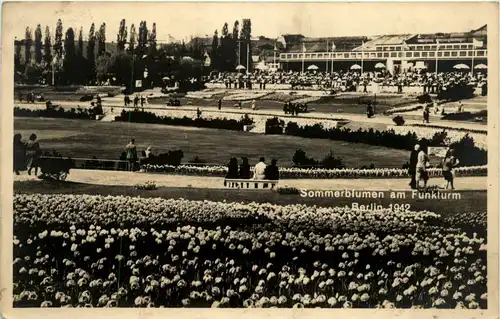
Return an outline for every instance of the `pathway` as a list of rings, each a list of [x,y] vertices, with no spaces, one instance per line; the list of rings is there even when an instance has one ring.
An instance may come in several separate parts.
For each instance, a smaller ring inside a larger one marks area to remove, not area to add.
[[[215,106],[197,106],[193,105],[177,107],[156,106],[148,105],[143,108],[150,111],[162,110],[196,111],[198,107],[202,111],[208,113],[222,113],[227,112],[252,115],[253,114],[275,116],[284,116],[282,111],[275,109],[260,109],[253,111],[248,108],[239,109],[237,108],[225,108],[220,111]],[[303,113],[298,117],[311,118],[334,119],[342,118],[351,121],[365,123],[376,123],[388,125],[393,125],[392,116],[386,116],[379,114],[370,119],[367,118],[366,115],[360,114],[336,113],[328,113],[313,112],[309,113]],[[477,130],[488,131],[487,125],[477,123],[467,122],[447,121],[436,119],[430,124],[435,125]],[[89,105],[87,102],[72,101],[55,101],[52,103],[65,108],[76,108],[79,106],[83,108]],[[103,101],[103,107],[106,113],[110,114],[111,109],[113,109],[112,114],[118,114],[125,108],[122,104],[110,105],[106,105],[106,101]],[[45,108],[45,104],[41,103],[29,104],[16,101],[15,106],[23,108],[36,108],[40,109]],[[422,124],[422,120],[412,119],[407,119],[406,124]],[[128,108],[133,110],[133,107]]]
[[[147,182],[155,182],[157,186],[168,187],[218,188],[224,188],[223,183],[223,178],[219,177],[185,176],[156,173],[148,173],[94,170],[90,170],[72,169],[68,177],[67,181],[90,184],[130,186]],[[373,179],[286,179],[280,181],[280,187],[284,186],[295,187],[299,189],[324,190],[373,190],[378,191],[391,190],[396,191],[409,190],[408,183],[408,179],[382,179],[377,178]],[[487,189],[487,177],[458,177],[455,182],[455,186],[460,190],[483,190]],[[14,181],[23,181],[37,179],[24,173],[14,177]],[[429,185],[443,185],[443,179],[441,178],[431,178]]]

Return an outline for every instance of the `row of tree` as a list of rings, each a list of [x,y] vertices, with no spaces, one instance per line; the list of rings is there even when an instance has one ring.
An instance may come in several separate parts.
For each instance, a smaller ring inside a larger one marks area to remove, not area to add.
[[[251,41],[251,19],[243,19],[241,32],[239,29],[239,21],[235,21],[232,33],[230,33],[228,23],[224,23],[220,38],[216,29],[214,33],[212,43],[211,56],[213,68],[222,71],[234,71],[237,65],[242,65],[247,68],[251,69],[251,58],[252,54]]]
[[[211,70],[234,71],[238,63],[247,66],[247,58],[251,60],[251,22],[247,19],[243,20],[243,28],[239,31],[239,21],[235,22],[233,32],[229,34],[228,23],[224,24],[220,38],[215,30],[211,49],[208,51],[205,43],[197,38],[188,43],[172,43],[158,47],[157,42],[156,23],[149,29],[146,21],[142,21],[137,31],[133,23],[128,30],[125,19],[121,20],[115,45],[106,42],[106,24],[102,23],[97,31],[94,22],[90,27],[86,41],[84,41],[84,30],[80,28],[77,41],[75,37],[75,30],[69,27],[64,34],[62,21],[58,19],[53,40],[49,27],[45,27],[45,38],[43,39],[41,24],[37,25],[33,38],[32,29],[27,26],[24,40],[15,42],[15,67],[18,80],[26,82],[37,82],[41,79],[50,84],[53,73],[56,84],[86,84],[110,80],[118,85],[133,85],[137,79],[145,80],[147,74],[146,86],[153,84],[159,85],[165,77],[178,79],[195,77],[199,78],[203,73]],[[207,52],[210,56],[211,64],[209,68],[204,68],[203,62]],[[22,63],[22,50],[24,46],[24,63]]]

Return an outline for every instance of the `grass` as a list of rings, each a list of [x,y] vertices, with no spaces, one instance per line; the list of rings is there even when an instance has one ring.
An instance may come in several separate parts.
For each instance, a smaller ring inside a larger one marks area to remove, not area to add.
[[[411,199],[410,191],[406,192],[406,199],[390,199],[388,193],[384,192],[384,198],[380,199],[323,198],[317,198],[303,197],[299,195],[281,195],[269,190],[210,189],[190,188],[159,188],[155,190],[138,190],[131,186],[111,186],[75,183],[69,182],[36,181],[14,181],[14,193],[32,194],[36,193],[47,194],[78,194],[122,196],[138,196],[146,198],[153,197],[171,198],[175,199],[182,198],[190,200],[201,200],[239,202],[246,203],[255,202],[282,205],[301,204],[311,206],[329,207],[334,206],[351,206],[354,201],[362,205],[369,205],[373,203],[388,208],[390,204],[409,204],[412,211],[428,210],[446,215],[461,212],[481,212],[487,210],[487,191],[457,191],[462,195],[458,204],[456,200],[425,200]]]
[[[294,152],[298,149],[303,149],[308,155],[320,160],[332,149],[337,156],[342,157],[347,167],[358,167],[372,163],[377,167],[401,167],[408,159],[409,155],[406,151],[368,145],[318,139],[309,139],[290,136],[265,135],[252,133],[223,130],[192,128],[151,124],[112,122],[102,122],[85,120],[52,119],[42,118],[14,118],[14,131],[26,138],[32,133],[36,133],[40,140],[41,148],[45,150],[55,150],[66,156],[88,158],[93,156],[104,159],[117,159],[132,136],[136,141],[139,152],[151,146],[156,154],[180,148],[184,153],[185,162],[197,156],[208,163],[226,164],[230,157],[248,157],[251,163],[255,163],[260,156],[278,159],[280,166],[291,166]]]

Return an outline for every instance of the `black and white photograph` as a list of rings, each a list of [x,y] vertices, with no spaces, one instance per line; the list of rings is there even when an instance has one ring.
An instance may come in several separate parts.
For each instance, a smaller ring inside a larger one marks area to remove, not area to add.
[[[22,308],[206,308],[204,316],[217,316],[208,308],[284,308],[290,310],[328,308],[334,317],[339,309],[464,310],[464,318],[498,318],[498,2],[405,3],[207,2],[5,2],[2,9],[2,231],[2,305],[13,309],[2,311],[5,318],[23,318]]]

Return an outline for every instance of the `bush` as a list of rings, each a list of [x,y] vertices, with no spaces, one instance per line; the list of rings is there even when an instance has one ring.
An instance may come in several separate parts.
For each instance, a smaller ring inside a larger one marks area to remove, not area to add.
[[[475,119],[476,117],[487,118],[487,110],[483,110],[483,111],[472,113],[470,112],[452,113],[445,114],[441,119],[445,120],[466,121]]]
[[[342,158],[338,157],[335,157],[333,151],[331,151],[326,155],[321,162],[322,167],[326,169],[344,169],[345,167],[344,162],[343,164]]]
[[[475,147],[473,139],[467,134],[459,142],[451,144],[449,148],[454,149],[455,153],[454,156],[460,160],[460,166],[486,165],[488,161],[487,151]]]
[[[423,104],[431,103],[433,101],[428,93],[425,93],[417,97],[417,99],[418,103]]]
[[[265,134],[283,134],[283,132],[285,124],[283,120],[282,120],[277,117],[276,117],[271,118],[266,120],[265,129]]]
[[[90,94],[85,94],[87,95],[82,96],[80,99],[81,102],[85,102],[92,101],[94,99],[94,95]]]
[[[239,131],[243,130],[243,124],[241,120],[239,121],[231,119],[221,119],[217,118],[213,119],[205,119],[201,117],[195,119],[187,117],[180,118],[161,116],[156,115],[154,113],[136,110],[132,111],[127,111],[123,110],[120,116],[115,117],[116,121],[143,123],[148,123],[183,126],[196,127],[232,130]]]
[[[317,166],[318,162],[312,158],[307,157],[305,151],[301,150],[303,149],[299,149],[297,150],[296,150],[294,155],[292,159],[294,166],[299,167],[303,166],[304,167]]]
[[[400,126],[404,125],[405,121],[403,117],[400,115],[397,116],[393,118],[393,122],[398,126]]]
[[[254,124],[254,120],[247,115],[249,114],[245,114],[244,117],[243,115],[240,121],[242,124],[243,125],[252,125]]]
[[[181,163],[182,159],[184,156],[183,152],[180,150],[175,150],[173,151],[168,151],[167,153],[163,153],[158,155],[152,155],[148,158],[142,160],[140,164],[147,165],[166,165],[179,166]]]
[[[288,186],[286,187],[278,187],[276,190],[277,193],[281,195],[298,195],[300,194],[300,190],[298,188],[292,187],[288,187]]]

